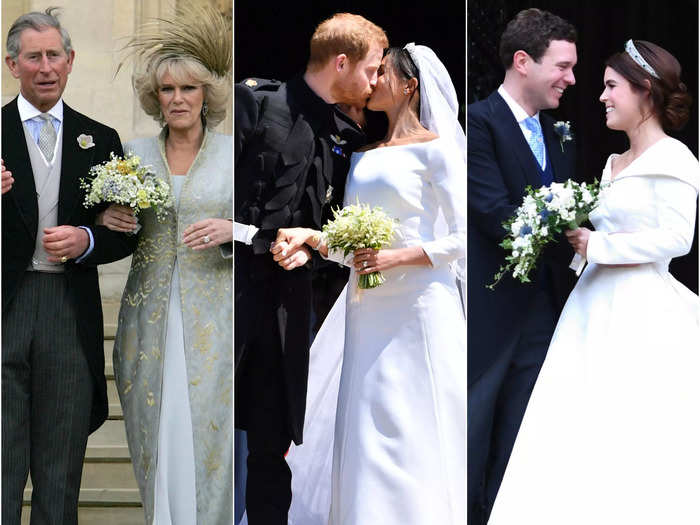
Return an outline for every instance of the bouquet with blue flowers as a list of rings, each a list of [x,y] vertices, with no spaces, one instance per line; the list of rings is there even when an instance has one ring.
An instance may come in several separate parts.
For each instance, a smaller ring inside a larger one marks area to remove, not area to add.
[[[503,276],[512,270],[512,276],[522,282],[530,282],[529,275],[546,245],[555,240],[556,236],[566,229],[576,229],[587,219],[591,211],[597,206],[601,189],[600,182],[596,180],[591,184],[579,183],[569,180],[564,183],[553,182],[550,186],[543,186],[536,190],[528,185],[523,202],[512,217],[502,224],[509,233],[500,244],[508,253],[502,266],[494,277],[495,281],[486,287],[493,290]]]
[[[80,187],[86,191],[84,202],[84,207],[90,207],[99,203],[115,203],[131,207],[137,213],[146,208],[154,208],[159,221],[163,221],[168,212],[168,208],[172,206],[172,200],[168,183],[164,180],[157,177],[150,166],[142,166],[140,158],[130,152],[123,157],[118,156],[112,152],[109,160],[101,164],[91,167],[88,178],[81,178]]]

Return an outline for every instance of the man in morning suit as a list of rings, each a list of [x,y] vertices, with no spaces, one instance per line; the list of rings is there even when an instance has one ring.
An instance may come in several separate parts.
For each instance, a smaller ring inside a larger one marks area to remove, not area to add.
[[[364,135],[357,124],[333,104],[343,103],[364,108],[374,86],[387,38],[382,29],[358,15],[340,13],[321,23],[312,37],[306,72],[284,83],[253,78],[235,86],[235,186],[234,223],[235,256],[235,427],[246,431],[249,454],[247,461],[246,508],[249,525],[286,525],[291,498],[291,473],[284,457],[292,441],[301,445],[305,413],[309,355],[309,331],[311,300],[311,273],[308,267],[309,253],[305,248],[289,254],[288,272],[275,262],[269,251],[279,228],[303,226],[320,229],[332,203],[341,203],[351,151],[364,144]]]
[[[6,63],[13,77],[20,81],[20,95],[2,108],[3,195],[2,202],[2,525],[20,525],[23,493],[29,472],[32,480],[31,524],[76,524],[79,489],[88,434],[97,429],[107,418],[106,383],[104,373],[103,320],[96,265],[121,259],[133,252],[135,238],[94,225],[96,209],[85,209],[78,179],[88,176],[90,167],[109,159],[110,152],[123,154],[117,132],[72,110],[61,99],[74,59],[70,38],[50,8],[43,13],[33,12],[20,16],[8,31]],[[80,135],[90,136],[81,146],[77,140]]]
[[[508,275],[492,291],[486,288],[493,280],[507,253],[498,245],[507,234],[502,225],[522,202],[526,186],[538,187],[574,177],[574,141],[564,141],[554,132],[554,120],[541,110],[556,108],[566,88],[575,83],[573,68],[577,61],[575,28],[557,16],[537,9],[529,9],[519,13],[508,25],[501,38],[499,54],[506,72],[503,84],[487,98],[468,106],[468,299],[468,500],[470,525],[485,525],[499,487],[523,416],[563,304],[573,285],[573,272],[567,268],[573,254],[567,242],[560,242],[545,252],[529,283],[523,285]]]

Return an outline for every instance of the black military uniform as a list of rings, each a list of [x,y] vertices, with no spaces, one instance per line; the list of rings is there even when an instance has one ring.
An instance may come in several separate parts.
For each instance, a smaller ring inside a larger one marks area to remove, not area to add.
[[[341,202],[351,151],[364,144],[364,134],[350,118],[318,97],[299,76],[286,83],[259,79],[249,79],[235,86],[235,221],[260,228],[251,245],[236,242],[234,268],[235,290],[236,427],[247,431],[249,452],[246,503],[249,523],[286,524],[288,507],[291,501],[290,473],[283,456],[292,440],[299,445],[302,441],[309,359],[309,316],[311,305],[311,273],[308,266],[285,272],[272,258],[269,248],[279,228],[300,226],[320,229],[331,204]]]

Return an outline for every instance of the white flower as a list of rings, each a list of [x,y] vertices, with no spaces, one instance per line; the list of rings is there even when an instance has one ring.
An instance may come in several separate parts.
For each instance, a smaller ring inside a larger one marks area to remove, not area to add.
[[[95,144],[93,141],[93,137],[90,135],[81,134],[77,137],[77,141],[81,149],[88,149],[95,146]]]
[[[519,218],[518,217],[511,225],[511,232],[514,237],[518,236],[521,230],[521,229],[524,225],[524,221]]]
[[[537,215],[537,203],[533,196],[527,195],[525,198],[521,207],[527,216],[531,217]]]

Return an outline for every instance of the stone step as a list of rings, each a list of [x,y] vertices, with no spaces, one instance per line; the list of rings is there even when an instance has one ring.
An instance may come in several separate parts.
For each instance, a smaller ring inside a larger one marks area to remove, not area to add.
[[[79,504],[78,515],[78,520],[81,525],[143,525],[145,520],[144,512],[141,506],[119,504],[108,501],[104,503]],[[29,525],[30,521],[30,507],[26,506],[23,510],[21,524],[24,525]],[[81,491],[81,500],[83,497],[83,492]]]
[[[81,488],[88,489],[138,489],[130,458],[124,459],[109,459],[99,458],[99,461],[86,458],[84,463],[81,484]]]
[[[115,336],[120,303],[116,302],[103,302],[102,307],[103,311],[104,329],[104,336],[105,340],[113,340]]]
[[[108,419],[101,427],[89,436],[88,441],[88,447],[98,447],[121,446],[125,446],[127,442],[124,424],[123,420],[114,420]]]
[[[104,342],[104,347],[105,363],[113,363],[112,354],[113,356],[114,339],[105,339]]]
[[[130,456],[128,447],[125,443],[124,445],[100,446],[96,446],[88,445],[86,452],[86,459],[98,461],[99,460],[105,461],[110,459],[119,460],[126,460],[130,461]]]
[[[113,378],[107,380],[107,396],[109,404],[119,404],[120,402],[117,389],[116,384]]]
[[[123,412],[121,404],[117,402],[118,403],[110,403],[108,407],[108,420],[119,420],[123,421]]]

